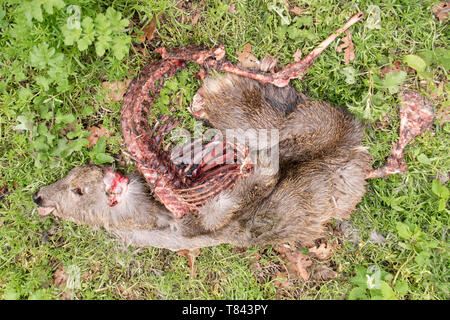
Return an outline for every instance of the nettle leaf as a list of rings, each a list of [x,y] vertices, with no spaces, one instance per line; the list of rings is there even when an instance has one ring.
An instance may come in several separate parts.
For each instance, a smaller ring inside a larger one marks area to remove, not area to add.
[[[75,140],[69,141],[64,137],[58,140],[58,145],[53,149],[51,153],[53,156],[57,156],[63,158],[65,158],[69,156],[74,152],[80,151],[89,144],[88,140],[83,138],[79,138]]]
[[[58,124],[66,124],[73,123],[75,120],[76,119],[74,115],[72,114],[64,114],[59,111],[58,111],[55,117],[55,123]]]
[[[79,128],[76,130],[68,132],[66,136],[67,138],[72,140],[78,137],[79,138],[84,138],[89,136],[90,134],[89,132],[80,128]]]
[[[72,154],[73,152],[77,152],[82,150],[82,149],[88,145],[88,140],[83,138],[79,138],[69,142],[65,151],[66,153],[67,151],[68,155]]]
[[[388,89],[391,94],[397,93],[398,91],[399,85],[401,85],[406,79],[407,74],[403,71],[399,71],[398,73],[390,72],[386,74],[385,78],[382,83],[384,88]]]
[[[418,72],[423,72],[425,69],[427,65],[425,61],[420,57],[416,55],[406,55],[403,59],[404,62],[408,64],[408,66],[417,71]]]
[[[55,7],[58,9],[62,9],[65,5],[64,1],[62,0],[46,0],[43,2],[43,6],[46,12],[51,15],[52,13],[53,15],[53,8]]]
[[[51,111],[49,111],[49,107],[46,105],[41,105],[39,108],[39,114],[41,118],[48,121],[49,120],[53,117],[53,112]]]
[[[97,142],[92,148],[92,152],[95,153],[104,153],[106,149],[106,140],[105,136],[103,136],[99,138]]]
[[[37,131],[40,136],[45,137],[45,138],[49,145],[51,145],[56,136],[50,133],[47,127],[44,123],[40,123],[38,126],[38,127]]]
[[[32,145],[33,149],[39,152],[45,152],[49,150],[50,148],[50,146],[45,136],[39,136],[38,138],[33,141]]]
[[[88,116],[94,113],[94,107],[92,106],[85,106],[81,111],[82,116]]]
[[[430,251],[421,251],[414,259],[417,264],[421,266],[425,266],[429,264],[430,263],[430,259],[431,253]]]
[[[344,68],[341,70],[341,74],[342,74],[346,77],[345,82],[348,84],[353,84],[357,81],[356,80],[355,78],[357,73],[356,71],[353,67],[349,66],[349,67]]]
[[[362,288],[365,290],[367,287],[367,279],[366,275],[367,273],[367,269],[361,266],[357,266],[355,272],[356,270],[356,274],[352,279],[351,277],[350,281],[357,286]]]
[[[299,16],[294,18],[295,25],[298,27],[305,26],[312,26],[313,24],[313,20],[311,16]]]

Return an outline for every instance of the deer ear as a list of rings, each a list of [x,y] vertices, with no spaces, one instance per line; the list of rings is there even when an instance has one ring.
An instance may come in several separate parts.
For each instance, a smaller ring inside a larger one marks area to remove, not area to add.
[[[122,202],[125,197],[127,193],[128,188],[129,178],[124,176],[117,172],[112,170],[113,169],[108,169],[105,174],[103,180],[105,187],[105,191],[108,197],[109,206],[113,207]]]

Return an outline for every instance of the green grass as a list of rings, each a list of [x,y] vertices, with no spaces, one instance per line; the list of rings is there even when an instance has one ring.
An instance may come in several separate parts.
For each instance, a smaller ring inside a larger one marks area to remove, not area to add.
[[[382,69],[410,54],[419,55],[427,62],[426,73],[419,76],[413,72],[407,74],[405,85],[416,89],[432,99],[436,113],[442,113],[448,106],[448,58],[442,57],[448,44],[448,24],[439,22],[433,15],[431,7],[439,1],[291,1],[305,10],[297,20],[293,14],[289,25],[283,25],[281,18],[270,6],[283,7],[285,1],[216,1],[196,2],[190,7],[176,7],[175,2],[150,0],[107,1],[77,0],[51,1],[55,6],[52,13],[41,6],[41,14],[28,2],[5,0],[0,5],[0,187],[3,196],[0,201],[0,297],[6,299],[61,298],[68,294],[52,280],[58,268],[75,268],[81,275],[81,284],[72,293],[72,298],[93,299],[336,299],[343,298],[449,299],[449,259],[448,236],[449,216],[445,197],[433,191],[433,180],[447,176],[450,168],[448,143],[450,127],[447,121],[436,120],[431,130],[418,137],[406,150],[406,159],[409,169],[405,174],[369,181],[366,194],[352,216],[351,225],[360,236],[357,244],[339,235],[340,244],[331,261],[338,275],[335,279],[324,281],[295,281],[292,286],[283,289],[275,285],[273,275],[281,268],[279,256],[270,247],[254,248],[241,252],[227,245],[204,249],[197,259],[197,279],[188,274],[185,259],[165,249],[125,247],[105,232],[38,215],[30,196],[38,189],[59,179],[75,166],[98,160],[86,147],[87,128],[101,123],[110,133],[105,152],[119,160],[121,145],[120,122],[120,103],[105,103],[101,82],[133,78],[145,64],[158,57],[152,51],[159,46],[178,47],[195,43],[210,46],[224,43],[229,61],[237,62],[237,53],[249,42],[256,57],[277,56],[282,65],[292,61],[298,47],[305,55],[357,11],[376,5],[381,9],[381,29],[369,29],[365,19],[351,28],[356,58],[350,65],[356,72],[354,84],[345,81],[343,54],[335,51],[339,43],[335,41],[314,64],[304,79],[292,83],[313,98],[345,106],[368,123],[364,143],[373,155],[375,168],[382,164],[397,136],[398,122],[398,96],[383,88]],[[80,5],[82,19],[87,16],[94,18],[111,6],[131,23],[113,37],[132,37],[131,47],[116,49],[127,53],[121,60],[111,48],[102,57],[96,54],[95,42],[81,52],[76,45],[66,45],[62,29],[71,13],[66,12],[70,4]],[[166,87],[164,95],[170,98],[182,91],[184,106],[188,104],[199,85],[197,80],[190,81],[197,67],[192,65],[172,80],[172,87]],[[142,27],[155,15],[162,14],[154,39],[143,48],[150,54],[143,55],[136,40]],[[367,290],[360,281],[371,266],[377,266],[389,290]],[[54,62],[38,67],[46,56],[33,60],[35,47],[44,43],[63,56],[63,63]],[[386,237],[386,243],[376,244],[368,239],[374,229]],[[155,104],[160,112],[168,112],[171,100],[163,98]],[[192,129],[193,122],[184,109],[178,106],[176,113],[186,118],[184,126]],[[200,19],[194,27],[190,22],[197,6],[201,10]],[[230,3],[235,3],[236,13],[228,13]],[[256,264],[255,255],[261,255]]]

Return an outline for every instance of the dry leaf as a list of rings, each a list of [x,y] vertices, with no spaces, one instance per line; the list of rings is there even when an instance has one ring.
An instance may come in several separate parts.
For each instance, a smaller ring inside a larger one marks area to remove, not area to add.
[[[294,62],[298,62],[301,61],[302,56],[302,52],[300,48],[298,48],[294,54],[293,56],[294,60]]]
[[[191,21],[191,25],[195,25],[197,24],[200,17],[200,9],[197,9],[195,12],[195,14]]]
[[[320,245],[312,248],[309,248],[309,252],[313,254],[317,259],[321,260],[325,260],[329,258],[333,255],[333,250],[334,250],[333,246],[326,243],[321,243]]]
[[[67,282],[68,276],[64,271],[64,266],[62,265],[61,264],[55,272],[53,278],[53,284],[59,287],[65,287],[65,286]]]
[[[100,137],[104,136],[108,136],[108,131],[100,125],[100,127],[94,126],[87,129],[91,132],[91,133],[89,137],[86,139],[89,141],[88,148],[90,148],[95,145],[98,141]]]
[[[325,265],[317,265],[315,269],[314,268],[313,278],[318,281],[325,281],[336,277],[336,272],[334,271],[329,267]]]
[[[289,276],[287,272],[283,272],[277,271],[278,272],[274,275],[273,276],[274,282],[273,282],[275,286],[283,288],[287,288],[293,285],[292,281],[289,280]]]
[[[303,9],[297,6],[293,6],[295,7],[289,9],[289,12],[295,13],[294,14],[299,16],[303,14]]]
[[[108,93],[108,98],[112,101],[118,102],[119,101],[124,97],[122,96],[126,93],[129,83],[130,85],[131,79],[126,79],[125,81],[107,82],[103,82],[102,84],[103,88],[107,89]],[[108,102],[107,98],[104,102]]]
[[[235,4],[236,3],[232,3],[229,8],[228,12],[232,14],[235,14],[236,13]]]
[[[251,46],[248,42],[244,47],[242,52],[237,52],[239,64],[241,67],[249,69],[259,69],[260,62],[259,61],[251,52]]]
[[[197,277],[197,267],[195,264],[196,257],[200,254],[200,249],[196,249],[192,250],[184,249],[186,250],[181,250],[177,252],[176,253],[181,256],[185,257],[188,261],[188,265],[189,267],[188,271],[193,277]]]
[[[346,32],[346,36],[342,38],[343,44],[339,45],[337,48],[337,52],[342,52],[343,48],[344,50],[344,55],[345,65],[349,64],[349,63],[355,59],[354,50],[354,45],[351,38],[351,34],[349,30],[348,29],[344,32]]]
[[[394,66],[388,66],[381,69],[381,73],[384,75],[390,72],[397,73],[400,71],[401,71],[401,65],[399,61],[395,61],[394,64]]]
[[[312,262],[308,256],[304,254],[299,250],[295,248],[291,249],[284,247],[276,247],[275,250],[280,253],[282,257],[286,259],[288,263],[287,263],[286,267],[290,275],[295,276],[300,276],[306,282],[309,278],[309,274],[306,268],[312,266]]]
[[[152,19],[143,29],[144,33],[139,39],[141,43],[145,42],[146,41],[150,42],[153,39],[155,30],[156,30],[156,15],[154,15]]]
[[[448,13],[450,9],[450,2],[448,1],[444,1],[446,2],[441,2],[440,4],[433,7],[433,12],[435,16],[440,20],[438,21],[445,22],[448,18]]]

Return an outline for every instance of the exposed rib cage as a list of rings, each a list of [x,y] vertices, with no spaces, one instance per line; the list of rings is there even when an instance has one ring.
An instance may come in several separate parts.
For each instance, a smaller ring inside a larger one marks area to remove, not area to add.
[[[174,157],[201,157],[198,165],[175,165],[169,154],[169,144],[163,150],[162,145],[164,138],[179,122],[172,117],[162,117],[150,130],[147,118],[151,106],[158,96],[164,82],[164,77],[171,77],[178,71],[185,67],[184,61],[179,59],[165,59],[146,66],[141,72],[137,78],[133,80],[124,99],[121,120],[123,138],[129,155],[136,163],[139,170],[145,178],[156,196],[175,216],[180,217],[190,211],[194,212],[208,200],[223,190],[231,188],[239,177],[250,171],[252,167],[246,160],[248,155],[246,151],[224,141],[215,139],[205,145],[201,145],[199,154],[193,154],[194,147],[203,141],[196,140],[182,147]],[[223,57],[221,47],[211,50],[203,50],[197,47],[190,46],[183,49],[186,54],[186,58],[202,64],[209,58]]]

